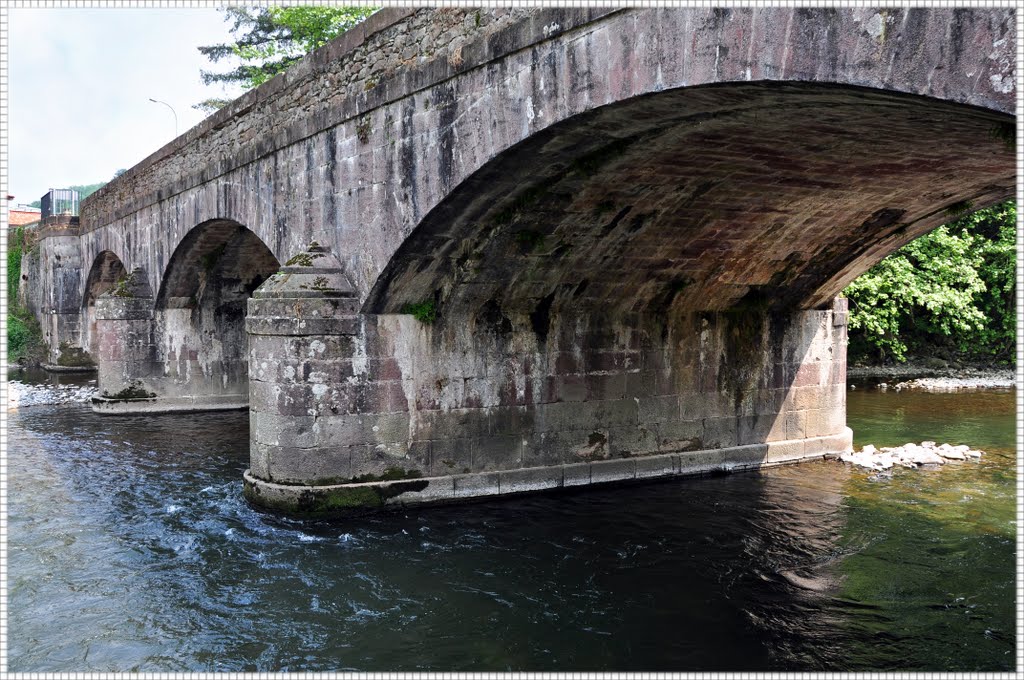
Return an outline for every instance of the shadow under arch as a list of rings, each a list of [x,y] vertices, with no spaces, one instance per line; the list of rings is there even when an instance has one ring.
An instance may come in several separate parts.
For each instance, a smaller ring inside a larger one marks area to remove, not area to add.
[[[775,81],[728,83],[666,90],[603,106],[545,128],[488,161],[428,213],[392,257],[373,286],[362,310],[368,313],[399,313],[405,306],[433,300],[440,319],[457,310],[512,309],[544,317],[560,307],[586,308],[617,316],[637,311],[722,311],[754,302],[781,310],[823,308],[851,280],[897,248],[945,222],[962,206],[984,207],[1012,197],[1016,179],[1014,152],[1003,134],[1015,120],[1005,113],[922,96],[837,84]]]
[[[248,397],[248,343],[245,327],[246,303],[257,287],[279,268],[280,264],[268,246],[253,232],[238,222],[228,219],[214,219],[201,223],[189,231],[175,249],[162,275],[154,307],[155,362],[163,367],[162,396],[203,399],[210,408],[221,402],[233,406],[244,404]]]

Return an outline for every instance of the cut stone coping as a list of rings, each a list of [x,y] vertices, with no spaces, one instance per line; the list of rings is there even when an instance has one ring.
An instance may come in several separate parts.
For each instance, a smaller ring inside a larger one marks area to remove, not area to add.
[[[98,368],[94,365],[78,366],[66,366],[44,363],[40,365],[43,370],[52,373],[85,373],[96,372]]]
[[[115,399],[99,396],[92,398],[92,411],[101,414],[162,413],[180,413],[248,409],[248,395],[160,397],[129,399]]]
[[[279,484],[254,477],[248,469],[243,473],[244,495],[253,505],[294,515],[316,517],[340,517],[364,514],[389,507],[447,504],[563,488],[599,485],[660,478],[696,476],[750,470],[842,455],[852,450],[852,431],[845,427],[842,434],[713,449],[557,465],[431,477],[421,477],[390,481],[339,484],[319,486]]]

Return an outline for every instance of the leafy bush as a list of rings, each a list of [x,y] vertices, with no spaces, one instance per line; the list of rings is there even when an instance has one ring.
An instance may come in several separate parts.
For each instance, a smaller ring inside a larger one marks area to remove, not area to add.
[[[850,284],[844,293],[850,302],[850,357],[905,360],[908,352],[932,352],[938,350],[975,360],[985,359],[1005,362],[1011,359],[1015,343],[1015,269],[1016,207],[1011,201],[976,212],[937,229],[909,244],[881,262]]]
[[[23,359],[43,360],[44,356],[41,329],[37,320],[25,310],[9,308],[7,323],[8,351],[8,362],[14,362]]]
[[[9,231],[8,240],[7,276],[8,286],[8,304],[14,306],[17,302],[21,271],[21,262],[24,248],[25,236],[24,227]]]
[[[25,231],[23,226],[9,233],[7,266],[8,294],[7,334],[8,342],[8,361],[13,362],[22,359],[42,359],[44,355],[42,333],[38,322],[31,313],[19,306],[18,299],[22,257],[25,250]]]
[[[435,304],[433,300],[427,300],[419,303],[411,303],[404,305],[400,312],[403,314],[411,314],[415,318],[422,323],[429,324],[435,322],[437,315]]]

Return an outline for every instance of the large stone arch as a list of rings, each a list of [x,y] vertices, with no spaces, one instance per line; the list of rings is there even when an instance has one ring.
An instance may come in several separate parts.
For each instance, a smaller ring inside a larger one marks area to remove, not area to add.
[[[682,88],[641,95],[577,115],[550,126],[492,158],[428,213],[396,252],[367,298],[364,311],[394,313],[428,298],[444,310],[477,309],[485,305],[531,310],[543,304],[610,311],[724,310],[757,299],[778,310],[826,306],[849,281],[895,249],[970,208],[981,208],[1014,195],[1016,157],[1006,139],[1014,124],[1011,115],[978,107],[889,91],[820,83],[761,81]]]
[[[744,111],[744,95],[780,105],[799,112],[801,98],[837,96],[847,112],[864,111],[877,123],[891,109],[903,118],[881,128],[885,136],[903,127],[906,137],[888,142],[915,153],[931,139],[938,146],[971,144],[954,125],[957,119],[974,119],[968,133],[990,154],[1002,153],[995,173],[964,163],[974,179],[998,175],[998,186],[975,186],[970,201],[979,206],[1012,192],[1012,140],[1015,81],[1013,70],[1014,15],[1011,11],[846,9],[728,8],[698,9],[623,10],[567,31],[555,15],[545,15],[552,36],[423,92],[410,106],[370,116],[373,129],[390,123],[397,150],[380,149],[383,158],[393,158],[400,179],[391,191],[407,207],[370,247],[378,269],[367,268],[365,253],[351,262],[356,285],[370,309],[380,310],[379,292],[393,274],[395,260],[409,237],[433,220],[460,219],[456,194],[470,186],[484,201],[510,207],[504,196],[475,181],[496,162],[510,179],[498,178],[513,197],[566,169],[544,165],[594,161],[590,153],[621,151],[629,136],[625,128],[651,128],[679,113],[671,104],[687,111],[692,131],[717,127],[722,138],[705,140],[740,160],[746,158],[771,170],[773,150],[757,139],[759,122],[749,119],[741,138],[729,140],[728,114]],[[860,151],[872,150],[872,128],[857,119],[841,122],[815,125],[798,141],[827,151],[832,137],[833,155],[852,149],[849,132],[861,130]],[[819,284],[798,303],[820,304],[869,263],[847,252],[837,252],[834,276],[807,273],[800,285]],[[860,220],[846,229],[889,222],[904,227],[906,219],[892,219],[899,206],[877,205],[884,213],[852,211],[844,217]],[[889,161],[899,149],[879,155],[878,175],[894,179],[908,169]],[[885,243],[862,242],[860,250],[876,249],[868,260],[899,246],[900,239],[876,230]],[[926,220],[923,207],[899,236],[921,233],[942,220]],[[539,17],[502,37],[511,45],[536,27]],[[932,207],[940,213],[957,199],[934,196]],[[800,167],[781,168],[790,182],[801,180]],[[429,253],[451,244],[437,232]],[[614,114],[653,116],[654,120],[615,120]],[[564,136],[573,127],[587,132],[571,141]],[[687,125],[677,118],[677,132]],[[655,110],[642,111],[641,101]]]
[[[357,178],[372,150],[371,178],[379,209],[346,213],[373,216],[372,239],[341,224],[334,241],[359,294],[362,315],[338,337],[308,330],[296,346],[325,348],[318,379],[271,378],[253,392],[254,441],[246,494],[258,504],[314,511],[396,502],[442,502],[451,498],[712,470],[743,469],[841,453],[852,445],[845,419],[846,306],[832,299],[845,282],[890,251],[964,210],[1001,201],[1014,192],[1012,12],[763,9],[626,10],[564,28],[557,13],[534,16],[466,53],[469,64],[458,75],[374,111],[338,136],[360,137],[341,172]],[[289,416],[299,435],[284,443],[270,424]],[[370,491],[357,483],[395,478],[427,478]],[[298,376],[307,358],[287,356],[281,375]],[[262,351],[280,356],[287,343],[271,337]],[[551,39],[525,41],[540,29]],[[501,59],[473,61],[501,50]]]
[[[113,249],[147,273],[124,297],[102,296],[106,337],[125,339],[111,355],[112,396],[133,400],[128,409],[242,406],[243,367],[231,368],[220,327],[238,329],[241,301],[258,278],[213,256],[231,250],[241,263],[252,232],[262,241],[259,274],[289,259],[247,305],[254,379],[248,384],[253,439],[247,494],[264,505],[317,511],[393,502],[432,502],[461,497],[786,462],[846,451],[852,438],[845,424],[845,308],[825,306],[844,281],[888,251],[967,206],[981,207],[1008,195],[1015,88],[1015,15],[1011,9],[629,8],[470,10],[446,8],[384,11],[232,103],[84,201],[80,229],[52,232],[43,261],[54,338],[78,337],[82,264],[55,255]],[[74,290],[73,315],[59,302]]]
[[[100,312],[110,349],[101,348],[99,359],[101,397],[95,408],[101,412],[199,410],[241,408],[248,403],[248,343],[245,327],[247,298],[281,266],[271,249],[253,232],[235,220],[220,218],[203,221],[186,232],[167,259],[155,297],[146,271],[138,268],[128,276],[121,290],[104,295]]]
[[[361,302],[365,302],[403,243],[435,208],[489,162],[555,124],[641,96],[682,88],[767,82],[832,84],[926,97],[1011,114],[1015,109],[1015,18],[1011,9],[875,8],[781,8],[533,9],[481,11],[456,9],[383,10],[360,27],[306,58],[286,75],[252,91],[91,196],[83,206],[83,231],[133,231],[135,249],[165,253],[144,262],[154,278],[163,268],[169,247],[192,225],[216,216],[232,216],[256,232],[282,260],[314,239],[336,252]],[[405,44],[415,57],[401,56],[395,45]]]

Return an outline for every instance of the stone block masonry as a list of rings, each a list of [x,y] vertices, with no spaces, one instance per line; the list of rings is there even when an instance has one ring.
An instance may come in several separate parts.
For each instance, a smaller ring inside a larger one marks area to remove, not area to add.
[[[284,267],[249,300],[251,459],[245,494],[256,504],[308,514],[338,514],[382,505],[428,503],[579,485],[759,467],[848,452],[852,441],[845,423],[845,300],[838,300],[832,309],[779,314],[761,310],[692,313],[672,318],[640,314],[621,320],[556,307],[541,338],[528,316],[512,312],[437,319],[428,325],[406,315],[358,315],[338,261],[317,249],[310,267]],[[643,376],[627,395],[625,387],[630,377]]]
[[[250,407],[252,463],[245,488],[253,501],[307,512],[446,499],[788,462],[844,449],[850,436],[844,425],[845,311],[831,302],[849,281],[888,254],[969,207],[984,208],[1015,192],[1016,18],[1009,8],[764,8],[568,8],[384,10],[164,147],[83,202],[81,219],[40,225],[38,247],[24,259],[27,305],[40,316],[54,363],[96,358],[102,390],[94,409],[111,412]]]

